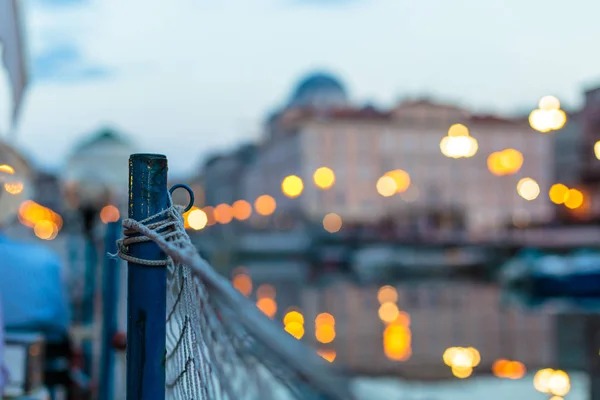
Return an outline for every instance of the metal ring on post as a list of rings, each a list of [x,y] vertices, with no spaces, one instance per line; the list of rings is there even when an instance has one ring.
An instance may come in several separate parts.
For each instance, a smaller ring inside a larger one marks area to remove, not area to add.
[[[184,184],[175,184],[169,189],[169,193],[172,195],[175,190],[179,188],[181,188],[185,189],[188,193],[190,199],[188,205],[184,210],[184,212],[186,212],[190,210],[193,206],[195,202],[195,199],[193,191],[188,185]]]

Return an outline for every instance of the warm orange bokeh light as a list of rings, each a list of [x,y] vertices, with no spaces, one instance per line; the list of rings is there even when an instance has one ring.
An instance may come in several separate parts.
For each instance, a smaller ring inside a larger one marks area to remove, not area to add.
[[[249,275],[243,273],[239,273],[234,276],[232,282],[233,286],[245,296],[248,297],[252,292],[252,281]]]
[[[383,340],[384,353],[388,359],[398,361],[405,361],[409,359],[412,354],[412,350],[411,345],[412,337],[410,329],[406,326],[395,323],[388,325],[384,331]]]
[[[221,224],[227,224],[231,222],[233,218],[233,210],[231,206],[227,204],[223,203],[215,207],[214,212],[215,221]]]
[[[11,166],[6,164],[2,164],[1,166],[0,164],[0,173],[3,173],[13,175],[15,172],[14,168]]]
[[[257,298],[258,299],[266,298],[275,299],[276,295],[276,290],[272,285],[268,284],[263,284],[258,287],[256,292]]]
[[[463,379],[467,378],[472,375],[473,369],[470,367],[454,367],[454,365],[451,369],[453,375],[459,379]]]
[[[111,222],[116,222],[118,221],[120,217],[120,213],[117,207],[113,205],[105,205],[100,212],[100,217],[101,221],[105,224],[107,224]]]
[[[266,298],[262,298],[257,301],[256,306],[265,314],[270,318],[274,317],[277,311],[277,305],[275,301],[273,299],[264,297]]]
[[[51,240],[55,238],[58,232],[58,228],[54,222],[47,220],[40,220],[34,224],[34,232],[37,237],[44,240]]]
[[[507,149],[493,153],[488,156],[487,163],[489,171],[495,175],[500,176],[515,174],[521,169],[524,159],[522,153],[515,149]]]
[[[243,200],[239,200],[234,202],[232,206],[233,210],[233,217],[238,220],[242,221],[246,220],[251,216],[252,212],[252,207],[249,202]]]
[[[332,314],[326,313],[320,313],[315,319],[315,325],[317,326],[324,325],[328,325],[335,326],[335,319]]]
[[[398,294],[395,288],[391,286],[387,285],[385,285],[380,288],[377,295],[378,300],[380,304],[386,303],[387,302],[396,303],[398,300]]]
[[[208,223],[208,217],[205,211],[201,210],[197,208],[192,208],[189,212],[184,215],[186,225],[195,230],[200,230],[206,227]]]
[[[385,176],[391,177],[394,181],[396,185],[396,193],[403,193],[409,188],[411,181],[409,174],[405,171],[400,169],[395,170],[386,172],[384,175]]]
[[[387,302],[380,306],[378,311],[378,315],[382,322],[387,323],[392,323],[397,319],[399,315],[399,311],[397,306],[395,303]]]
[[[316,353],[324,359],[331,363],[335,360],[337,354],[335,350],[333,349],[318,349]]]
[[[214,207],[210,206],[207,206],[203,208],[203,210],[207,217],[207,222],[206,226],[211,226],[216,224],[215,214],[214,211]]]
[[[273,214],[276,208],[276,202],[274,198],[268,195],[260,195],[255,201],[254,206],[256,211],[259,215],[266,216]]]
[[[313,180],[316,186],[322,189],[327,189],[333,186],[335,182],[335,175],[333,171],[329,168],[325,167],[322,167],[317,169],[313,175]]]
[[[46,240],[52,240],[55,238],[62,227],[63,223],[62,217],[48,208],[29,200],[22,202],[19,208],[18,215],[19,221],[24,225],[31,228],[34,228],[34,233],[40,238]]]
[[[323,226],[326,231],[330,233],[335,233],[341,230],[342,226],[342,219],[338,214],[332,213],[328,213],[323,219]]]
[[[568,193],[569,190],[567,186],[566,186],[562,184],[559,183],[552,185],[549,191],[549,197],[551,201],[555,204],[559,205],[564,203],[567,197]]]
[[[287,325],[293,322],[299,323],[299,324],[303,325],[304,323],[304,317],[300,312],[296,311],[289,311],[284,317],[283,321],[284,325]]]
[[[17,195],[23,192],[24,188],[24,184],[21,182],[16,181],[18,182],[8,182],[4,184],[4,188],[8,193],[13,195]]]
[[[287,332],[295,338],[299,340],[303,337],[305,332],[303,324],[300,323],[295,321],[285,324],[284,329]]]
[[[303,182],[301,178],[295,175],[291,175],[284,178],[281,185],[282,191],[287,197],[294,198],[300,196],[303,191],[304,187]]]
[[[565,201],[564,203],[567,208],[572,209],[576,209],[580,207],[583,203],[584,201],[583,193],[580,191],[576,189],[569,189],[566,196]]]
[[[325,344],[330,343],[335,339],[336,335],[334,326],[326,324],[316,326],[315,336],[318,341]]]

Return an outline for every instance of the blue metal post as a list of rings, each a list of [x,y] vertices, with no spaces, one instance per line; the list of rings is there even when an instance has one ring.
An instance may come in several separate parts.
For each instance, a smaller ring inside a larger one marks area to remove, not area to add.
[[[166,267],[149,266],[128,262],[127,347],[127,400],[165,400],[165,365],[166,307]],[[133,154],[129,161],[129,217],[139,221],[150,217],[168,207],[167,180],[167,160],[164,155],[148,154]],[[165,255],[154,242],[145,242],[129,246],[130,255],[141,259],[154,260],[164,259]]]
[[[117,307],[119,299],[118,294],[120,270],[120,261],[117,257],[112,257],[107,254],[117,254],[117,246],[116,242],[120,235],[120,221],[109,223],[106,228],[105,239],[104,266],[103,275],[102,334],[101,363],[100,375],[99,400],[111,400],[114,396],[114,367],[115,361],[114,350],[112,344],[112,340],[117,330]]]

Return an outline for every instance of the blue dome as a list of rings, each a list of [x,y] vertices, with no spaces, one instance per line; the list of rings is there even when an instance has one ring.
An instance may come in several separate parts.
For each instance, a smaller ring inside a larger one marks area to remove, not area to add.
[[[343,85],[335,76],[325,73],[315,73],[309,75],[300,81],[293,93],[289,105],[291,107],[313,107],[318,108],[343,107],[348,105],[348,99],[346,91]]]

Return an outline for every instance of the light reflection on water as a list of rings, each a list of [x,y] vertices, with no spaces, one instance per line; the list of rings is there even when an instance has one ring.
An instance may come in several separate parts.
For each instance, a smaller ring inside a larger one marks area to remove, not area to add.
[[[551,396],[536,392],[533,386],[533,375],[539,368],[560,367],[568,371],[572,379],[572,389],[565,399],[588,399],[588,380],[585,373],[577,372],[585,362],[583,332],[572,323],[572,317],[583,321],[583,317],[569,315],[566,345],[564,332],[559,334],[558,330],[563,320],[559,308],[551,306],[531,310],[516,304],[503,304],[503,293],[496,285],[467,282],[416,282],[393,285],[398,293],[397,305],[402,312],[407,314],[412,334],[410,357],[406,360],[390,359],[384,348],[382,340],[386,323],[381,320],[378,311],[381,301],[377,296],[381,285],[359,286],[347,281],[340,280],[329,286],[304,286],[269,282],[277,288],[278,313],[273,319],[281,323],[285,310],[292,306],[301,310],[306,320],[304,342],[316,348],[314,317],[323,312],[331,313],[336,318],[336,338],[326,346],[337,353],[334,365],[352,371],[359,376],[369,376],[355,381],[360,399],[389,400],[486,399],[547,399]],[[452,346],[474,347],[481,352],[481,364],[475,368],[473,376],[463,380],[455,379],[442,359],[443,351]],[[517,380],[502,379],[491,376],[492,364],[500,358],[521,362],[527,367],[527,376]]]

